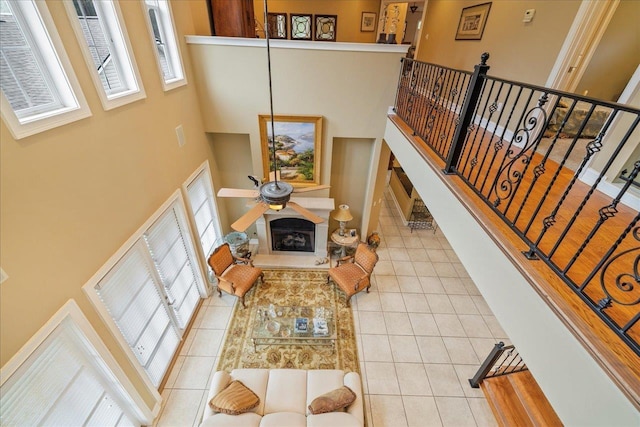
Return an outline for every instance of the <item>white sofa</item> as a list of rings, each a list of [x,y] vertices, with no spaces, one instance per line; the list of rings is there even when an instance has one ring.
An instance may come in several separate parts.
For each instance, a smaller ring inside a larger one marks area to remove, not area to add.
[[[354,372],[345,373],[341,370],[257,369],[235,369],[230,374],[224,371],[218,371],[214,374],[208,396],[201,427],[239,426],[246,427],[256,426],[267,427],[307,426],[312,427],[364,427],[363,400],[360,376]],[[233,380],[239,380],[259,396],[260,404],[251,411],[238,415],[230,415],[214,412],[207,403]],[[316,397],[345,385],[356,393],[356,400],[343,411],[314,415],[309,413],[308,406]]]

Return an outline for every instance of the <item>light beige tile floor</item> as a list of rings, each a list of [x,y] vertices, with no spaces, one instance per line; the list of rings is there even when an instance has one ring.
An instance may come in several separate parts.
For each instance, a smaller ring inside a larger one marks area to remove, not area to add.
[[[468,382],[497,340],[509,341],[506,335],[441,232],[428,230],[411,230],[404,225],[391,197],[387,190],[381,211],[379,233],[382,239],[378,252],[380,260],[375,269],[371,292],[357,294],[352,301],[365,399],[365,409],[369,427],[424,426],[490,426],[497,425],[481,391],[471,388]],[[235,300],[226,294],[220,299],[216,294],[204,303],[187,338],[162,394],[164,403],[154,426],[197,426],[201,421],[208,387]]]

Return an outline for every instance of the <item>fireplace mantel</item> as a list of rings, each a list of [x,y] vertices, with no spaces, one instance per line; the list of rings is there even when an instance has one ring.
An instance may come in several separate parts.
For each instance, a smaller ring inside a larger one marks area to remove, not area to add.
[[[329,220],[330,214],[335,208],[334,199],[328,198],[292,197],[291,201],[296,203],[324,219],[325,221],[316,225],[315,234],[315,249],[313,255],[314,258],[322,258],[327,256],[327,249]],[[284,254],[298,256],[309,256],[309,252],[303,253],[274,251],[272,248],[271,236],[269,224],[272,220],[282,218],[305,218],[290,207],[278,211],[268,210],[265,214],[256,221],[256,225],[259,245],[258,248],[258,254],[263,255],[277,255]]]

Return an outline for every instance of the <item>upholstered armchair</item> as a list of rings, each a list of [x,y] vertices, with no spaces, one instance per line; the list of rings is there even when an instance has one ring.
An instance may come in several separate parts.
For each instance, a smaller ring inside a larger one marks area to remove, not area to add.
[[[349,306],[351,297],[364,289],[368,292],[371,285],[370,278],[374,268],[378,260],[378,255],[364,243],[360,243],[358,246],[354,255],[345,257],[338,260],[337,266],[329,269],[328,272],[327,282],[332,281],[337,285],[345,292],[347,301],[347,306]]]
[[[263,281],[264,274],[260,268],[253,266],[251,259],[233,257],[228,243],[225,243],[214,250],[208,259],[208,263],[212,269],[218,281],[217,288],[220,297],[223,291],[236,296],[241,300],[243,307],[245,307],[244,297],[247,292],[252,288],[259,278]]]

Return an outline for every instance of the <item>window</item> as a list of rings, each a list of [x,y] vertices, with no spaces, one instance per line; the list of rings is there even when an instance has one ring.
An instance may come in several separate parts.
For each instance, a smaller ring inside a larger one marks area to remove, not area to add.
[[[203,164],[199,167],[183,186],[185,190],[187,202],[193,223],[197,231],[199,242],[200,254],[205,265],[209,255],[213,252],[217,241],[222,237],[214,195],[208,161]]]
[[[0,397],[3,425],[30,426],[40,425],[47,426],[69,426],[92,425],[130,426],[150,424],[153,418],[152,413],[135,390],[86,319],[75,302],[71,299],[2,369],[2,383]]]
[[[169,2],[166,0],[146,0],[142,2],[147,20],[152,42],[155,46],[155,52],[162,79],[164,90],[166,91],[182,85],[186,84],[186,80],[184,72]]]
[[[204,281],[191,239],[184,206],[180,192],[176,192],[107,263],[83,288],[94,305],[129,356],[143,374],[147,387],[156,390],[167,371],[185,330],[197,307],[201,297],[207,297]]]
[[[107,110],[144,98],[145,94],[135,61],[131,53],[132,52],[118,3],[111,0],[107,1],[81,0],[65,0],[65,5],[74,30],[79,41],[86,61],[99,94],[104,108]]]
[[[31,0],[0,0],[0,86],[2,90],[1,109],[3,119],[16,139],[21,138],[90,116],[90,112],[45,3]]]

